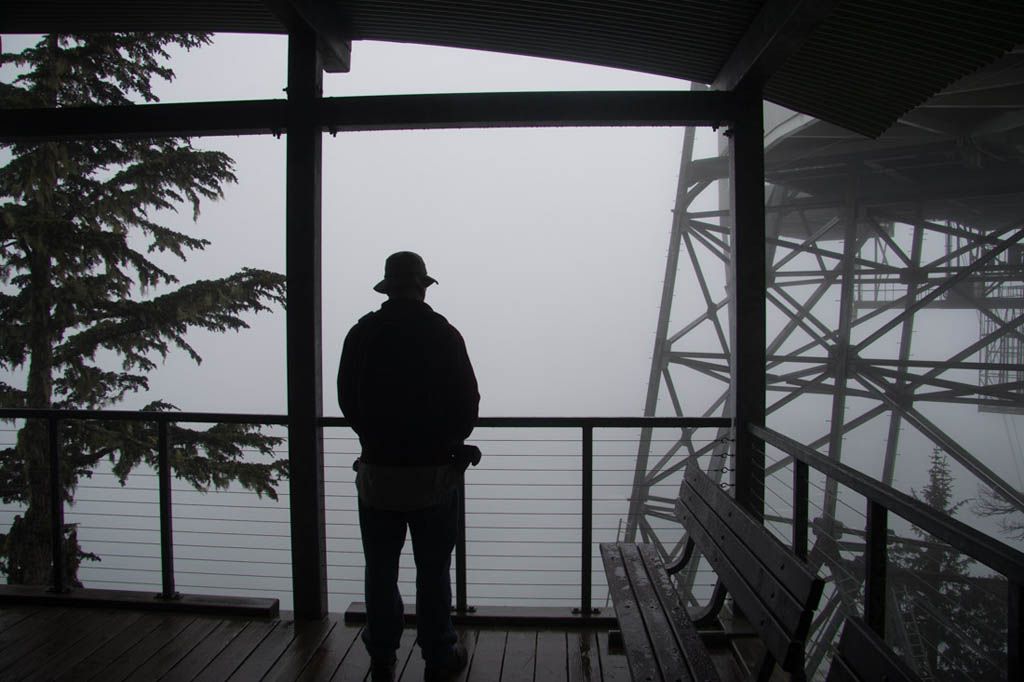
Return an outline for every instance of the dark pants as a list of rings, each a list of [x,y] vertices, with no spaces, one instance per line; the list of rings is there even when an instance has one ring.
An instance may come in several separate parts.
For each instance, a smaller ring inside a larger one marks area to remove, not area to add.
[[[359,502],[359,516],[365,560],[365,596],[368,622],[361,635],[371,658],[389,659],[398,647],[403,625],[403,604],[398,588],[399,559],[408,526],[411,535],[416,569],[416,606],[417,640],[422,650],[423,658],[429,662],[444,659],[458,639],[450,617],[451,605],[450,563],[457,536],[457,499],[454,491],[444,503],[418,510],[401,512],[376,509]]]

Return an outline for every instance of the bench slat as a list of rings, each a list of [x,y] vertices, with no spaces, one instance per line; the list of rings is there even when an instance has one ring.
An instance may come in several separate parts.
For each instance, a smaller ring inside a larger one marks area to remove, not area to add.
[[[787,671],[798,661],[802,650],[798,651],[799,647],[779,624],[742,578],[733,563],[727,558],[695,516],[690,516],[686,528],[693,536],[700,547],[703,555],[709,562],[736,602],[743,610],[744,614],[775,658]]]
[[[698,682],[712,682],[720,679],[707,648],[701,639],[694,624],[689,618],[685,607],[669,575],[666,573],[662,559],[655,546],[647,544],[637,546],[639,556],[642,558],[662,606],[669,617],[669,621],[677,641],[683,650],[693,679]]]
[[[706,500],[719,500],[719,509],[737,509],[741,513],[730,515],[728,522],[733,531],[742,538],[750,551],[764,563],[769,563],[777,568],[772,571],[785,585],[799,602],[809,602],[815,599],[815,590],[820,595],[821,586],[815,584],[822,582],[816,573],[802,560],[767,531],[762,524],[748,514],[742,511],[738,504],[693,463],[687,466],[686,482],[690,485]]]
[[[800,591],[809,597],[803,604],[794,598],[773,573],[775,568],[786,569],[793,562],[777,561],[766,566],[759,563],[756,548],[772,546],[786,551],[763,526],[747,515],[693,463],[688,465],[681,493],[680,518],[722,581],[781,667],[789,672],[800,669],[803,663],[803,645],[812,612],[820,597],[823,582],[814,576],[810,580],[811,586]],[[754,537],[757,541],[743,542],[733,528],[739,528],[743,538]],[[702,477],[712,484],[702,486]],[[703,491],[710,500],[710,504],[701,496]]]
[[[764,540],[772,538],[762,526],[742,528],[737,533],[734,527],[745,525],[740,517],[747,517],[732,500],[725,504],[714,500],[711,507],[699,493],[692,489],[687,481],[681,489],[681,501],[693,516],[694,520],[701,524],[716,547],[721,550],[736,570],[737,575],[749,586],[754,597],[765,605],[773,615],[788,637],[800,639],[810,620],[806,601],[791,593],[780,576],[790,567],[789,562],[779,560],[775,557],[759,554],[752,545],[764,545]],[[809,579],[801,592],[813,595]],[[740,601],[740,607],[746,609],[747,605]],[[727,583],[731,592],[733,585]],[[817,604],[816,598],[811,608]]]
[[[621,546],[611,543],[602,543],[600,547],[609,589],[613,599],[616,614],[622,634],[627,658],[633,679],[639,682],[660,682],[662,678],[640,609],[634,596],[633,590],[621,552]]]
[[[657,594],[648,574],[648,569],[635,544],[621,544],[619,548],[629,581],[637,601],[637,605],[647,631],[647,635],[651,643],[658,666],[667,681],[693,682],[682,651]]]

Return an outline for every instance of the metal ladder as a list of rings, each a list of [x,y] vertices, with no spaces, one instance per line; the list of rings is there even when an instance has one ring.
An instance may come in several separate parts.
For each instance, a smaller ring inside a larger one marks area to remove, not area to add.
[[[935,678],[928,661],[928,653],[920,633],[917,620],[914,616],[912,605],[914,598],[911,592],[905,584],[893,585],[897,609],[908,649],[907,653],[908,661],[916,671],[923,682],[934,682]]]

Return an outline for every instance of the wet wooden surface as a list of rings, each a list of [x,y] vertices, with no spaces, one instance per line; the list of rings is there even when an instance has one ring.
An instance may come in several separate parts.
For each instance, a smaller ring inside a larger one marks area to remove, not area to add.
[[[366,679],[370,663],[359,637],[361,626],[345,624],[339,614],[317,621],[294,621],[290,619],[147,612],[119,609],[40,606],[4,606],[0,608],[0,680],[60,680],[116,682],[120,680],[218,681],[222,680],[357,681]],[[533,681],[538,682],[629,681],[624,656],[608,652],[606,629],[545,629],[493,626],[460,628],[470,654],[469,665],[457,679],[463,682],[490,682]],[[414,641],[415,631],[406,629],[399,652],[398,680],[423,680],[423,663]]]

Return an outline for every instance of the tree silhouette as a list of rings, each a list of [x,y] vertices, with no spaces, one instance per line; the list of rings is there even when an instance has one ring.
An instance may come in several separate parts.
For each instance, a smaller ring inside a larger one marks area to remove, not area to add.
[[[189,207],[195,220],[202,200],[221,198],[224,184],[234,182],[233,162],[225,153],[199,150],[182,137],[3,144],[11,160],[0,170],[0,361],[13,385],[0,381],[0,405],[6,407],[101,408],[115,405],[130,394],[148,391],[147,374],[175,348],[202,361],[187,339],[189,330],[234,331],[247,328],[244,315],[264,311],[284,302],[284,276],[247,268],[219,279],[183,283],[153,260],[158,253],[172,254],[182,260],[210,243],[156,223],[150,216],[159,211]],[[167,47],[195,48],[210,42],[207,35],[110,33],[79,35],[49,35],[19,53],[3,53],[1,63],[14,66],[18,73],[11,83],[0,84],[0,108],[132,105],[133,100],[154,101],[153,80],[173,78]],[[29,419],[19,428],[15,445],[0,453],[0,498],[26,506],[6,534],[0,535],[0,569],[12,584],[46,584],[51,578],[49,470],[46,421]],[[173,473],[201,490],[224,487],[233,481],[260,494],[276,497],[275,486],[286,473],[286,461],[260,461],[281,441],[247,425],[217,424],[203,431],[171,425]],[[66,420],[61,429],[63,500],[72,503],[77,482],[107,459],[122,484],[137,465],[155,462],[156,427],[152,423]],[[64,527],[65,577],[75,585],[81,560],[96,557],[81,550],[74,526]],[[177,408],[156,398],[142,409],[159,412]]]
[[[1017,505],[995,491],[982,486],[979,491],[979,495],[972,506],[972,510],[981,517],[995,517],[1002,533],[1011,539],[1024,540],[1024,515]]]
[[[896,597],[896,607],[891,614],[897,630],[906,633],[906,640],[894,643],[926,679],[942,681],[979,680],[1001,680],[1005,679],[1006,609],[1006,582],[999,577],[980,573],[982,569],[967,556],[914,527],[919,539],[894,539],[891,554],[893,568],[890,580]],[[968,500],[953,502],[953,481],[945,455],[939,448],[932,452],[928,484],[915,496],[939,512],[953,517]]]

